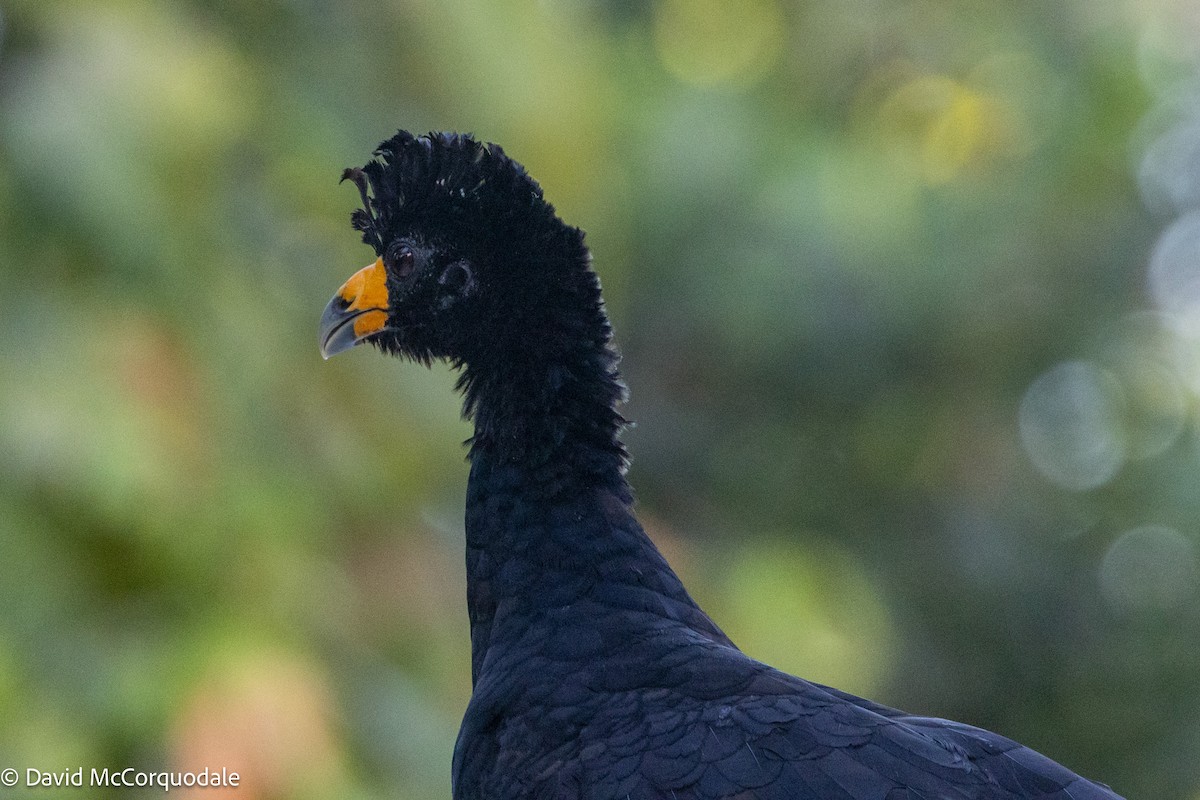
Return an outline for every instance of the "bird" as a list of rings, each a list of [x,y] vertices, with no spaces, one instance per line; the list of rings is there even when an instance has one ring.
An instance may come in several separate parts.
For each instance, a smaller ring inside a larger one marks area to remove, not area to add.
[[[536,181],[499,146],[461,133],[401,131],[379,145],[365,165],[343,171],[363,201],[350,220],[376,257],[335,292],[319,320],[320,353],[326,358],[363,343],[423,365],[442,359],[458,369],[464,416],[473,421],[465,511],[465,542],[472,690],[452,756],[451,790],[454,800],[1009,800],[1121,800],[1113,791],[1006,737],[958,722],[911,714],[782,672],[743,653],[696,603],[635,517],[620,407],[626,398],[612,331],[584,233],[562,221]]]

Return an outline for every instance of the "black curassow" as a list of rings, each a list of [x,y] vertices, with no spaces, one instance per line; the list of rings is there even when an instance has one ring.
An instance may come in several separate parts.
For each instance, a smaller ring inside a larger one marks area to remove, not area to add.
[[[465,414],[474,420],[466,510],[466,553],[473,689],[452,760],[455,800],[716,800],[850,800],[1052,798],[1056,800],[1113,800],[1117,795],[1012,740],[968,725],[912,715],[786,674],[744,655],[694,602],[632,514],[618,403],[624,398],[609,324],[582,231],[562,223],[534,180],[499,148],[459,134],[399,134],[380,145],[368,165],[342,174],[358,186],[364,205],[351,219],[378,258],[351,278],[330,301],[320,323],[320,349],[326,358],[361,342],[424,363],[443,358],[460,367]]]

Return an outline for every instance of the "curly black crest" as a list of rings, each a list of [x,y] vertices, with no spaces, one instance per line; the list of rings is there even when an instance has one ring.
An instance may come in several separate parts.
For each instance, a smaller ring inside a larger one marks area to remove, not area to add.
[[[341,179],[351,179],[359,188],[364,207],[352,213],[352,226],[363,233],[363,240],[382,256],[388,240],[414,230],[456,242],[475,242],[481,254],[500,241],[504,241],[510,255],[534,257],[565,238],[582,240],[581,232],[562,223],[536,183],[519,163],[507,157],[499,145],[478,142],[468,134],[437,132],[417,136],[403,130],[378,146],[365,167],[345,169]]]

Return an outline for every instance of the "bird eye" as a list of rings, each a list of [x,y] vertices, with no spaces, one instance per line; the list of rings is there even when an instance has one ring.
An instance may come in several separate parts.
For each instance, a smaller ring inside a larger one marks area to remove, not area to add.
[[[391,255],[392,268],[397,276],[402,279],[407,277],[412,273],[415,266],[415,255],[412,249],[406,246],[401,246],[394,249]]]

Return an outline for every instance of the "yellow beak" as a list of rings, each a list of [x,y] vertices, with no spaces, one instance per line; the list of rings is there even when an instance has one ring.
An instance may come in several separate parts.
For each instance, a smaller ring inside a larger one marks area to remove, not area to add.
[[[388,295],[385,268],[381,257],[371,264],[355,273],[339,290],[330,301],[323,312],[319,326],[319,342],[321,354],[325,359],[351,348],[368,337],[385,329],[388,317]]]

